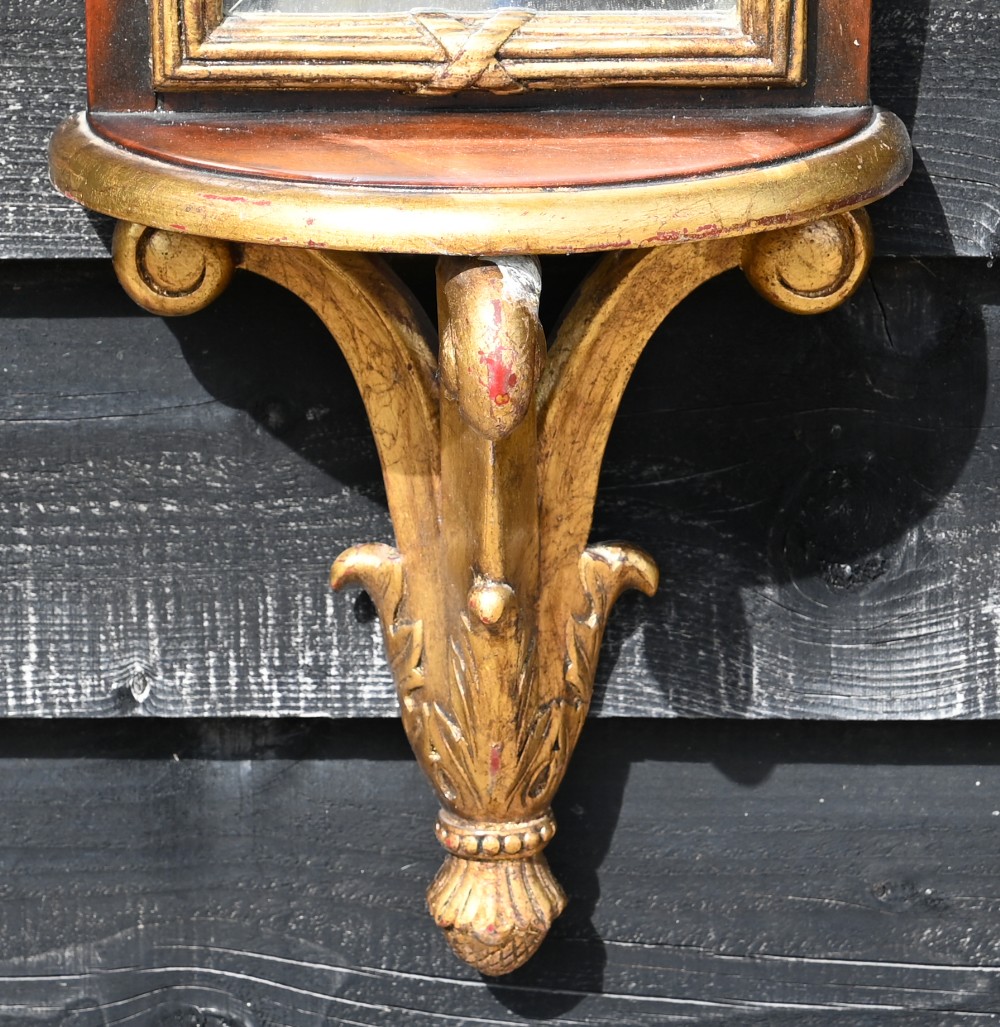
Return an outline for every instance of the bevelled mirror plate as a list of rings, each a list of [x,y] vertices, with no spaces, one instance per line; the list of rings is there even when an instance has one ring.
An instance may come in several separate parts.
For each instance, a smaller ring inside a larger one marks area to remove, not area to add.
[[[417,7],[409,0],[156,0],[152,0],[154,85],[161,91],[210,88],[310,89],[322,88],[389,89],[443,95],[465,92],[518,93],[532,90],[616,86],[794,86],[803,82],[807,0],[530,0],[516,7],[499,6],[491,0],[460,0],[448,8]]]

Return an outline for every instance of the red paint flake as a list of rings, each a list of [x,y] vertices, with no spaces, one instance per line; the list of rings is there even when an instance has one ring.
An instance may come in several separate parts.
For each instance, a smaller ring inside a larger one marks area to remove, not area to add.
[[[169,227],[177,231],[186,232],[187,230],[186,226],[181,224],[171,224]]]
[[[480,352],[480,361],[486,368],[486,376],[480,381],[487,387],[489,396],[493,403],[498,406],[506,406],[510,401],[510,391],[517,385],[518,377],[508,363],[508,347],[499,346],[491,353]]]
[[[604,243],[584,249],[573,248],[566,251],[567,254],[597,251],[618,250],[636,246],[632,239],[627,240],[621,240]]]
[[[789,216],[785,214],[780,214],[776,215],[772,215],[759,218],[754,221],[754,225],[768,227],[778,225],[778,226],[786,224],[789,220]]]
[[[249,204],[257,206],[271,206],[271,201],[266,199],[258,200],[253,200],[241,195],[230,195],[202,194],[202,198],[207,200]]]
[[[499,773],[501,768],[502,744],[494,743],[491,748],[490,759],[490,773],[492,777],[496,777]]]
[[[496,927],[493,923],[486,926],[486,931],[491,934],[496,934]]]
[[[494,319],[496,325],[500,326],[502,322],[502,304],[500,299],[493,299]]]
[[[313,225],[315,222],[315,218],[310,217],[306,219],[306,225],[309,226]]]

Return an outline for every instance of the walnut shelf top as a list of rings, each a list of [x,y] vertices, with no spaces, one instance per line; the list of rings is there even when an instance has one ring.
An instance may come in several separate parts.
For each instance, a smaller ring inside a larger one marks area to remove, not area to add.
[[[91,115],[94,132],[125,148],[156,159],[212,171],[311,183],[450,189],[572,188],[704,175],[782,160],[838,143],[864,128],[870,119],[869,110],[738,113],[718,115],[617,113],[533,112],[476,114],[392,114],[344,113],[334,115],[208,116]]]

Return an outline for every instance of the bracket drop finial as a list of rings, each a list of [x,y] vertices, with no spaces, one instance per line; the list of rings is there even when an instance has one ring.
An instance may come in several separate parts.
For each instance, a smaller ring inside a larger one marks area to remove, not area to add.
[[[428,892],[428,907],[455,954],[487,976],[508,974],[534,956],[553,922],[566,906],[566,896],[551,872],[542,850],[555,833],[555,822],[549,812],[529,822],[492,824],[465,822],[441,810],[436,827],[437,838],[449,854]]]

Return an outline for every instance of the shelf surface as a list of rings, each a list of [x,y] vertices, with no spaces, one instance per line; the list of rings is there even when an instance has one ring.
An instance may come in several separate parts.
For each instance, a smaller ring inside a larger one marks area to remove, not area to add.
[[[838,143],[862,129],[870,118],[868,111],[847,108],[819,116],[807,114],[747,118],[741,115],[656,117],[639,114],[494,113],[487,117],[464,114],[379,116],[352,113],[335,117],[264,117],[251,121],[233,118],[151,118],[147,115],[91,116],[91,125],[98,134],[117,145],[155,159],[213,171],[311,183],[453,189],[574,188],[707,174],[774,162]]]
[[[103,213],[153,226],[250,242],[401,252],[561,252],[625,248],[739,234],[804,221],[875,200],[899,185],[909,171],[909,141],[895,116],[868,107],[754,112],[593,114],[557,112],[411,115],[358,114],[236,117],[146,114],[81,115],[63,124],[52,144],[52,179],[66,194]]]

